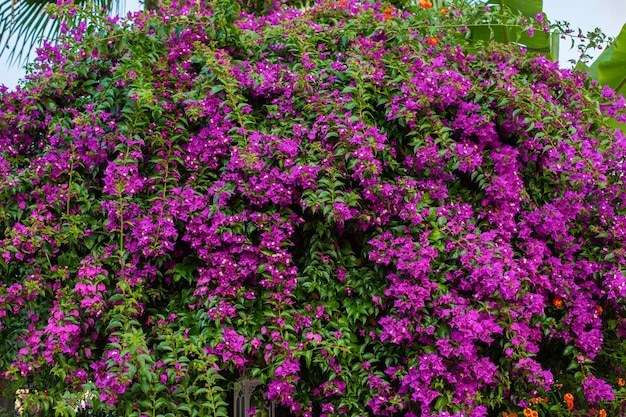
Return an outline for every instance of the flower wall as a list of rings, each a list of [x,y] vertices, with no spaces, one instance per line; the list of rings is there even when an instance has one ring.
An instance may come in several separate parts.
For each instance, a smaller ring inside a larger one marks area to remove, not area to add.
[[[226,416],[232,383],[240,378],[260,378],[265,393],[252,410],[262,416],[269,400],[299,416],[528,416],[619,415],[626,393],[624,386],[626,188],[624,182],[626,140],[615,124],[624,121],[625,99],[544,58],[494,43],[471,49],[465,40],[469,12],[460,6],[439,10],[421,5],[402,11],[389,4],[345,1],[316,3],[309,11],[280,7],[255,16],[228,2],[177,4],[165,13],[136,13],[121,21],[64,5],[58,9],[65,33],[57,44],[45,43],[23,87],[0,93],[0,370],[15,386],[31,386],[21,399],[31,414],[72,416],[88,391],[90,407],[129,416]],[[545,23],[541,15],[533,24],[540,30]]]

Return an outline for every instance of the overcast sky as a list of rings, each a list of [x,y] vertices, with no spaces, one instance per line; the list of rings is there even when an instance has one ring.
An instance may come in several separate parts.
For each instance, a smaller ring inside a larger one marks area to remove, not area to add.
[[[626,21],[626,0],[544,0],[544,10],[550,20],[569,21],[574,29],[579,27],[585,31],[590,31],[599,26],[608,36],[617,36],[622,26]],[[24,70],[18,65],[8,66],[4,55],[0,60],[0,83],[12,88],[17,84],[18,80],[24,76]],[[567,61],[578,57],[575,50],[569,51],[570,41],[561,41],[560,54],[560,61],[563,66],[568,66]],[[138,0],[126,0],[127,10],[139,10]]]

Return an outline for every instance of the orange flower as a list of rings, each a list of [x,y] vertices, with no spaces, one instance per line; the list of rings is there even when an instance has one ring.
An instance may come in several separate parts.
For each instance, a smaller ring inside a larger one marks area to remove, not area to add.
[[[440,14],[444,15],[448,13],[447,12],[449,11],[449,8],[447,7],[443,7],[440,12]]]
[[[558,308],[562,307],[564,303],[563,304],[563,299],[559,297],[557,297],[552,300],[552,304],[557,308]]]
[[[596,304],[595,309],[598,314],[602,314],[603,310],[602,306],[597,305]]]
[[[524,416],[527,417],[532,417],[532,412],[533,410],[529,408],[525,408],[523,411]]]
[[[509,417],[518,417],[517,413],[511,413],[510,412]]]
[[[625,381],[623,378],[618,378],[617,381],[617,383],[619,387],[623,387],[626,383],[626,379]]]
[[[538,412],[535,410],[531,410],[531,417],[538,417]]]
[[[437,37],[430,37],[428,40],[428,44],[430,45],[434,45],[438,43],[439,42],[439,38]]]
[[[430,1],[423,1],[423,0],[418,3],[418,5],[419,7],[424,8],[432,8],[433,6],[432,2]]]
[[[607,411],[606,413],[605,409],[600,409],[598,415],[598,417],[607,417]]]
[[[393,9],[389,6],[384,9],[384,19],[386,20],[390,20],[392,19],[392,15]]]
[[[572,402],[574,400],[574,396],[570,393],[566,393],[563,398],[567,402]]]

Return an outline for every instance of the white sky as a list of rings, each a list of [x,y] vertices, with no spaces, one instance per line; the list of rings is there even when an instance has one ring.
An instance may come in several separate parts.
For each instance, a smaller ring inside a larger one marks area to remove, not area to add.
[[[626,0],[544,0],[544,10],[550,20],[569,21],[573,29],[579,27],[585,31],[590,31],[599,26],[607,35],[614,37],[618,35],[622,26],[626,21]],[[6,61],[6,54],[0,58],[0,83],[13,88],[24,75],[24,70],[18,65],[9,66]],[[568,59],[578,59],[576,50],[569,50],[570,40],[561,41],[560,52],[560,61],[563,66],[568,66]],[[138,0],[126,0],[127,10],[140,10]]]
[[[594,30],[597,27],[601,28],[604,33],[609,36],[615,37],[619,34],[622,27],[626,22],[626,0],[543,0],[544,11],[551,21],[566,21],[570,23],[573,29],[580,28],[585,32]],[[568,66],[567,61],[570,59],[578,59],[578,54],[575,48],[569,51],[572,42],[568,39],[560,42],[560,61],[563,66]]]

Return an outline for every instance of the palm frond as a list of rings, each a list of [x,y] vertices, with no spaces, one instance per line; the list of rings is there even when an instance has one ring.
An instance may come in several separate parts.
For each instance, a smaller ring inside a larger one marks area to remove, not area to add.
[[[9,64],[24,64],[36,46],[40,44],[43,39],[51,40],[59,36],[60,21],[50,19],[46,11],[47,4],[56,4],[56,0],[0,0],[0,56],[8,54]],[[91,7],[99,9],[103,8],[119,13],[125,8],[125,0],[78,0],[74,3],[79,7]]]

